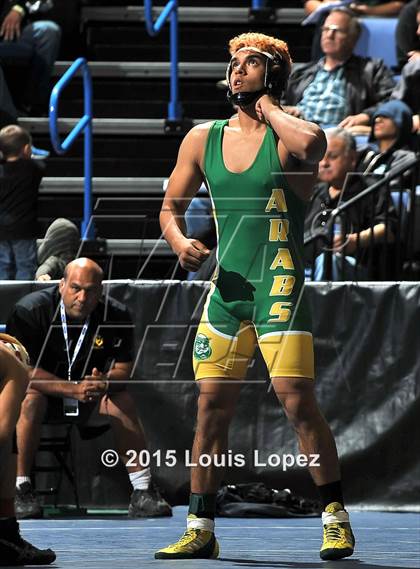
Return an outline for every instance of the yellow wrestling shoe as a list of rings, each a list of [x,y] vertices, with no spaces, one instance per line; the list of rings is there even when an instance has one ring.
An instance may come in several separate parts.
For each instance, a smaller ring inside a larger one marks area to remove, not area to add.
[[[339,502],[333,502],[328,505],[322,514],[323,532],[323,543],[321,547],[320,554],[321,559],[326,560],[336,560],[353,555],[355,540],[349,521],[349,516],[347,512]]]
[[[219,546],[213,531],[204,528],[206,527],[214,529],[214,522],[211,520],[199,518],[191,514],[188,517],[188,527],[179,541],[160,550],[155,553],[155,559],[216,559],[219,554]]]

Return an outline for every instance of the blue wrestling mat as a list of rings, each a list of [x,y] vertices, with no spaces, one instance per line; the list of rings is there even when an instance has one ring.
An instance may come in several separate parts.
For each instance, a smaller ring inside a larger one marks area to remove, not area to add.
[[[57,561],[52,567],[73,569],[139,569],[145,567],[159,569],[207,567],[225,569],[245,567],[266,568],[314,569],[323,567],[327,569],[364,569],[420,567],[420,518],[417,513],[351,512],[352,525],[356,536],[356,549],[353,557],[340,561],[322,562],[318,556],[321,539],[321,518],[293,519],[268,519],[216,518],[217,535],[221,548],[221,555],[218,560],[188,561],[183,560],[175,561],[154,560],[153,555],[156,550],[177,540],[184,530],[187,508],[183,506],[174,508],[174,518],[131,520],[126,518],[110,519],[97,518],[40,520],[21,521],[22,536],[38,546],[53,548],[57,554]]]

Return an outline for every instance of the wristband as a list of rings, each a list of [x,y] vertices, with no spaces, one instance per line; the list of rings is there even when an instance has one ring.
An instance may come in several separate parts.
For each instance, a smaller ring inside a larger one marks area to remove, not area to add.
[[[21,5],[17,4],[13,6],[12,6],[11,10],[18,12],[22,17],[25,16],[25,10]]]

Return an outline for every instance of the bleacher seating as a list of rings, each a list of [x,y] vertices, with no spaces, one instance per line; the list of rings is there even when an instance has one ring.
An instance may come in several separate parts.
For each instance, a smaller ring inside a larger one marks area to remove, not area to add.
[[[356,46],[355,51],[356,55],[366,56],[383,59],[385,63],[388,67],[392,68],[397,66],[397,62],[395,42],[395,32],[397,24],[397,18],[377,18],[372,17],[361,19],[362,27],[362,31]]]
[[[167,25],[158,37],[150,38],[145,30],[142,2],[127,6],[127,0],[83,0],[80,15],[82,34],[78,39],[80,51],[77,55],[87,55],[93,77],[94,112],[93,183],[95,211],[96,215],[109,215],[109,203],[102,198],[117,198],[120,203],[130,204],[130,214],[143,215],[146,203],[149,220],[140,223],[135,219],[118,223],[115,218],[101,217],[96,224],[98,236],[106,239],[118,256],[131,251],[150,252],[153,239],[158,239],[160,232],[157,217],[162,198],[161,179],[168,176],[174,166],[182,134],[165,135],[164,125],[169,97],[169,33]],[[180,68],[180,95],[185,115],[195,122],[230,116],[232,110],[223,92],[215,84],[224,77],[228,39],[244,31],[257,30],[283,37],[290,44],[295,61],[307,61],[310,52],[311,30],[300,28],[303,11],[300,1],[270,2],[276,13],[276,20],[257,24],[247,21],[251,0],[210,0],[198,8],[196,1],[181,1],[179,10]],[[83,173],[83,143],[80,139],[65,156],[51,156],[48,162],[47,177],[42,185],[39,212],[41,223],[40,234],[53,217],[64,215],[76,221],[82,217],[81,180]],[[67,132],[83,112],[81,81],[77,80],[66,87],[60,105],[61,129]],[[49,148],[48,122],[46,118],[26,118],[21,121],[35,135],[39,146]],[[167,247],[158,250],[159,261],[147,277],[169,276],[174,259],[169,257],[165,266],[164,258],[169,252]],[[139,264],[133,253],[115,265],[114,277],[132,276]],[[65,61],[67,52],[74,58],[74,44],[66,46],[56,67],[56,77],[60,77],[71,62],[70,57]],[[124,239],[126,247],[118,244],[118,239]]]
[[[125,204],[133,215],[149,214],[147,222],[125,220],[119,223],[114,219],[103,217],[96,224],[98,237],[107,239],[118,257],[131,252],[122,262],[114,263],[114,278],[133,276],[128,271],[136,271],[139,263],[133,251],[149,252],[160,233],[157,218],[162,199],[161,180],[169,175],[175,163],[182,133],[165,134],[164,125],[169,97],[169,33],[167,25],[158,37],[150,38],[146,32],[142,2],[127,6],[127,0],[82,0],[80,11],[80,34],[75,42],[65,42],[60,61],[56,65],[56,77],[60,77],[76,55],[84,55],[88,58],[93,78],[94,111],[93,182],[95,213],[109,215],[110,199]],[[309,60],[313,29],[300,26],[304,11],[300,0],[273,0],[268,4],[276,11],[274,20],[256,23],[247,20],[251,0],[228,0],[222,4],[219,0],[206,0],[205,5],[197,7],[196,0],[181,0],[179,4],[180,78],[179,92],[185,115],[197,122],[230,116],[232,110],[223,93],[215,84],[224,76],[227,57],[226,45],[229,38],[245,31],[258,30],[284,38],[288,43],[295,63]],[[79,140],[65,156],[52,155],[48,162],[47,175],[41,188],[40,209],[40,235],[53,218],[59,215],[78,221],[82,216],[83,141]],[[377,56],[383,54],[390,65],[394,63],[393,42],[390,38],[395,20],[385,20],[386,32],[378,31],[384,19],[370,18],[358,45],[359,53]],[[83,108],[81,81],[77,78],[64,92],[60,105],[61,127],[64,132],[70,130]],[[26,118],[20,122],[36,135],[37,146],[50,147],[47,118]],[[159,248],[160,260],[146,276],[159,278],[171,274],[174,259],[169,256],[166,265],[163,260],[169,253],[167,248]],[[79,30],[72,29],[73,41]],[[126,247],[117,240],[125,239]]]

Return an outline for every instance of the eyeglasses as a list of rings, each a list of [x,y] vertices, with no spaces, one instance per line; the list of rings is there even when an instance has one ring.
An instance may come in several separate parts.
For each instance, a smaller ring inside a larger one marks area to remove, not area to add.
[[[327,26],[322,26],[321,29],[322,33],[333,32],[344,36],[348,34],[348,30],[346,29],[340,28],[339,26],[335,25],[331,25]]]

